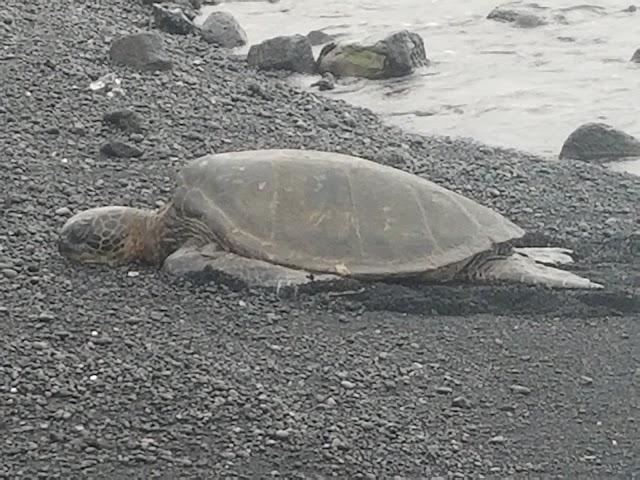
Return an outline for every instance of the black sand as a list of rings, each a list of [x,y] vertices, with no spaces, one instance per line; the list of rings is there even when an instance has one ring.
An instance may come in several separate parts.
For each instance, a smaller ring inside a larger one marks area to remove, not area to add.
[[[146,28],[148,10],[134,1],[9,0],[0,11],[0,478],[199,478],[568,478],[633,478],[640,473],[640,238],[630,234],[640,226],[640,180],[576,162],[551,163],[522,152],[496,149],[468,141],[412,136],[384,126],[371,112],[290,89],[273,75],[258,74],[238,60],[191,37],[163,36],[176,64],[172,73],[141,74],[110,66],[106,52],[113,36]],[[340,151],[414,170],[504,213],[530,231],[537,244],[573,247],[579,255],[577,270],[608,286],[603,292],[557,292],[518,286],[480,286],[354,285],[350,296],[302,290],[297,298],[276,298],[272,293],[231,289],[221,284],[172,280],[152,269],[89,269],[67,264],[55,250],[56,233],[70,213],[97,205],[122,204],[150,207],[169,198],[176,169],[187,160],[209,152],[284,146]],[[145,131],[131,137],[103,124],[103,113],[118,107],[132,108],[145,119]],[[123,78],[126,97],[111,99],[87,89],[90,81],[113,70]],[[101,146],[115,137],[135,144],[144,154],[134,159],[111,159],[98,154]]]

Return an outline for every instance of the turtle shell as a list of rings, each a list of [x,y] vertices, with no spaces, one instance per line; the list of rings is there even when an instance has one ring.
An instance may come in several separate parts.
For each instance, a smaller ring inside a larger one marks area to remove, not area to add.
[[[197,218],[207,225],[223,248],[238,254],[293,268],[358,277],[402,276],[432,271],[461,262],[504,242],[524,236],[523,230],[500,214],[467,198],[416,175],[368,160],[343,154],[309,150],[270,149],[206,155],[191,161],[178,174],[178,186],[173,202],[180,215]]]

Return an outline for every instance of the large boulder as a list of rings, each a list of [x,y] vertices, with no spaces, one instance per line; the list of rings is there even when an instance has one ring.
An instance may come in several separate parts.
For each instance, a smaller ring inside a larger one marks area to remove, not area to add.
[[[153,4],[153,16],[155,27],[172,34],[185,35],[192,33],[195,28],[193,21],[195,17],[195,12],[187,9],[187,7],[172,3]]]
[[[154,33],[144,32],[123,36],[113,41],[109,53],[112,62],[122,65],[127,66],[143,71],[160,71],[172,69],[174,63],[165,50],[161,37]]]
[[[224,48],[233,48],[246,45],[247,41],[247,37],[246,33],[234,17],[230,13],[219,11],[210,14],[201,26],[201,33],[203,40],[211,44],[217,45]]]
[[[371,79],[382,79],[406,76],[412,73],[418,68],[428,66],[430,62],[427,58],[423,41],[419,34],[403,30],[394,33],[372,45],[363,45],[355,43],[347,44],[330,43],[321,50],[317,63],[320,73],[330,72],[337,77],[357,77]]]
[[[634,53],[630,60],[631,61],[636,63],[640,63],[640,48],[638,48]]]
[[[251,65],[263,70],[286,70],[300,73],[311,74],[317,72],[311,44],[305,35],[296,34],[291,36],[281,36],[269,39],[251,47],[247,55],[247,62]]]
[[[605,162],[628,157],[640,157],[640,140],[622,131],[604,123],[588,123],[582,125],[572,132],[563,144],[559,157],[561,159],[567,158],[571,159],[595,162]]]

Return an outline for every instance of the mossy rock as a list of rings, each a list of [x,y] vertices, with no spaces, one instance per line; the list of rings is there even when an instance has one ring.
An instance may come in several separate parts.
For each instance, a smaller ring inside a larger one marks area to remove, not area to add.
[[[343,45],[329,44],[322,50],[318,59],[318,65],[320,73],[324,73],[329,72],[338,77],[357,77],[371,79],[377,79],[385,77],[386,55],[377,51],[371,47],[354,44],[350,45]]]

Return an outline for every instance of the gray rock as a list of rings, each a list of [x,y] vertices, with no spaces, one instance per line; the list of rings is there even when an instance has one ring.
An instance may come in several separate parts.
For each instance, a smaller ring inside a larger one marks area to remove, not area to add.
[[[128,66],[143,71],[163,71],[172,69],[173,63],[171,59],[165,50],[163,42],[160,36],[154,33],[146,32],[126,35],[114,40],[110,48],[109,54],[112,62],[118,64]]]
[[[392,77],[397,77],[411,74],[416,68],[427,67],[430,63],[427,58],[423,39],[419,34],[403,30],[392,34],[376,44],[379,49],[386,54],[386,58],[385,73]]]
[[[334,40],[334,37],[320,30],[314,30],[307,33],[307,38],[312,46],[322,45],[330,42]]]
[[[192,33],[195,27],[192,21],[195,17],[195,13],[191,19],[185,12],[186,8],[177,4],[171,3],[153,4],[153,16],[155,27],[161,30],[172,34],[185,35]]]
[[[48,127],[47,127],[43,130],[44,132],[45,133],[53,135],[56,135],[60,134],[60,130],[58,127],[54,126],[50,126]]]
[[[138,157],[142,156],[143,152],[138,148],[134,146],[124,142],[117,140],[107,141],[100,149],[100,152],[104,155],[111,157],[124,158],[129,158]]]
[[[56,320],[56,317],[54,313],[46,311],[39,313],[38,318],[37,318],[39,322],[44,323],[52,322],[52,321]]]
[[[640,63],[640,48],[638,48],[634,53],[630,60],[631,61],[636,63]]]
[[[495,8],[488,14],[487,19],[513,24],[519,27],[528,28],[532,28],[548,24],[549,22],[544,13],[547,9],[536,4],[523,4],[506,4]]]
[[[236,48],[247,44],[247,37],[246,33],[234,17],[229,12],[212,12],[201,26],[201,33],[202,37],[206,42],[226,48]]]
[[[290,437],[292,431],[288,430],[278,429],[280,430],[276,430],[274,434],[275,438],[281,439],[285,439]]]
[[[138,133],[143,130],[142,126],[143,122],[142,117],[137,113],[129,109],[123,108],[106,112],[103,116],[103,121],[108,124],[112,125],[124,131],[134,132]]]
[[[257,45],[253,45],[250,49],[247,56],[247,61],[250,65],[262,70],[286,70],[301,73],[316,73],[316,67],[310,42],[305,36],[298,34],[290,36],[281,36],[266,40]]]
[[[569,135],[562,147],[559,155],[560,159],[568,158],[577,160],[603,162],[628,157],[635,157],[640,156],[640,141],[632,136],[607,124],[601,123],[588,123],[582,125]]]
[[[318,81],[311,84],[311,87],[317,87],[320,91],[324,91],[331,90],[335,89],[335,80],[334,75],[329,72],[327,72],[322,75],[322,79]]]
[[[413,73],[415,69],[428,66],[430,62],[427,58],[423,40],[417,33],[401,30],[390,35],[372,45],[363,45],[355,43],[347,44],[340,44],[332,43],[325,46],[320,53],[318,60],[318,68],[321,73],[329,72],[338,77],[356,77],[372,79],[382,79],[406,76]]]

